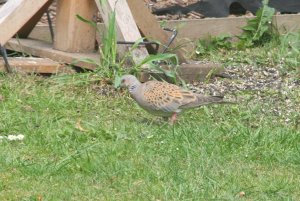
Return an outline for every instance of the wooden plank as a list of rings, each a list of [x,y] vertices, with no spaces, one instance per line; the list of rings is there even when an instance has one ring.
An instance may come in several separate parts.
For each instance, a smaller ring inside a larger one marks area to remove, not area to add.
[[[204,81],[209,78],[218,75],[222,74],[224,72],[224,68],[220,65],[222,64],[215,63],[205,62],[207,63],[199,62],[191,62],[193,63],[179,65],[177,71],[180,78],[189,83],[196,81]],[[139,78],[142,81],[140,82],[144,82],[148,81],[151,76],[156,78],[157,79],[161,79],[168,80],[168,78],[164,74],[150,73],[146,71],[142,71],[144,72],[141,72]],[[168,67],[167,67],[163,67],[161,68],[168,69]]]
[[[0,8],[0,30],[6,30],[4,31],[0,31],[0,44],[3,45],[12,37],[13,37],[22,26],[35,15],[35,13],[39,11],[48,1],[49,0],[25,0],[27,1],[21,0],[9,0],[8,2],[4,4],[5,5]]]
[[[56,25],[54,45],[55,49],[68,52],[92,52],[95,48],[95,39],[96,29],[87,23],[83,22],[76,17],[76,13],[87,20],[93,20],[93,19],[97,12],[97,8],[94,0],[58,0],[57,4]]]
[[[61,64],[50,59],[44,58],[24,57],[9,57],[8,60],[9,64],[12,69],[13,72],[35,73],[56,74],[56,73],[67,72],[72,72],[72,71],[69,67],[69,69],[61,65]],[[4,60],[0,57],[0,70],[1,72],[5,72],[5,64]]]
[[[171,34],[169,34],[165,31],[163,30],[153,14],[149,10],[144,2],[135,0],[127,0],[127,2],[137,25],[144,37],[154,40],[160,41],[162,44],[159,49],[161,53],[165,48],[163,45],[167,45],[169,41]],[[186,62],[186,60],[184,56],[184,53],[179,49],[175,49],[175,53],[176,53],[181,63]],[[175,40],[170,46],[170,48],[174,48],[178,47],[178,45]],[[154,51],[154,47],[152,47],[150,52],[157,53],[155,52]]]
[[[24,24],[22,28],[18,31],[18,37],[23,38],[27,38],[28,36],[35,26],[39,21],[43,15],[47,10],[53,1],[54,0],[48,0],[48,2],[41,7],[28,22]]]
[[[247,20],[254,18],[255,17],[228,17],[226,18],[209,18],[193,20],[168,21],[167,24],[171,27],[178,27],[179,35],[178,33],[178,38],[182,38],[195,39],[204,38],[210,35],[213,36],[217,36],[223,34],[239,35],[242,32],[241,27],[247,24]],[[288,14],[286,15],[275,15],[273,18],[273,23],[278,26],[280,32],[282,33],[285,31],[296,31],[300,30],[300,14]]]
[[[127,3],[127,1],[123,0],[120,1],[116,0],[108,0],[104,1],[104,4],[102,5],[99,0],[95,0],[96,3],[102,17],[106,26],[107,27],[108,27],[110,14],[114,11],[116,12],[116,21],[117,37],[119,41],[132,41],[134,42],[138,40],[142,37],[138,29],[131,12]],[[145,47],[139,47],[131,51],[134,63],[139,64],[142,60],[148,56],[148,53]],[[128,46],[124,48],[119,47],[118,49],[121,56],[128,53]]]
[[[191,40],[195,40],[200,38],[204,38],[210,35],[213,36],[217,36],[226,33],[233,35],[237,35],[242,32],[240,28],[246,24],[249,17],[238,17],[234,18],[217,18],[194,20],[186,20],[166,21],[166,25],[170,27],[178,27],[179,31],[178,38],[181,40],[186,39]],[[296,32],[300,30],[300,14],[290,14],[288,15],[279,15],[275,16],[273,22],[277,21],[277,25],[281,33],[292,31]],[[37,25],[29,36],[29,37],[47,41],[51,41],[51,38],[48,26],[46,25]],[[103,23],[99,23],[98,26],[102,33],[96,35],[99,41],[105,30],[105,27]],[[227,26],[223,26],[219,27],[214,25],[220,25],[223,24],[227,24]],[[205,27],[205,29],[202,28]]]
[[[39,40],[44,41],[50,43],[52,42],[49,26],[47,25],[39,25],[35,26],[33,30],[31,32],[28,37],[30,38]],[[55,32],[55,24],[53,27],[53,28]]]
[[[95,64],[87,63],[89,62],[79,61],[82,59],[90,59],[95,61],[96,62],[100,62],[100,57],[98,53],[70,53],[57,50],[53,49],[51,43],[49,43],[37,40],[31,39],[10,39],[5,46],[7,49],[25,53],[27,54],[36,56],[44,58],[48,58],[58,62],[72,64],[75,66],[78,66],[87,69],[95,70],[96,66]]]

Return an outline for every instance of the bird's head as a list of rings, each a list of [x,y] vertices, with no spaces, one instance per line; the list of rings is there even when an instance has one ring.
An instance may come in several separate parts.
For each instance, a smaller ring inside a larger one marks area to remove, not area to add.
[[[135,76],[131,75],[123,75],[121,78],[121,85],[120,83],[121,88],[128,88],[130,92],[131,91],[134,90],[140,83],[138,79]]]

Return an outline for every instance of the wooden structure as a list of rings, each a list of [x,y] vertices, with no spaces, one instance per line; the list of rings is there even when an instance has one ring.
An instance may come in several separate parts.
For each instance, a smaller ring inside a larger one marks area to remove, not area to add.
[[[52,0],[30,0],[26,1],[18,0],[9,0],[0,10],[0,27],[8,26],[8,32],[2,32],[0,44],[11,50],[20,51],[32,55],[52,59],[60,63],[67,63],[93,70],[95,65],[80,60],[86,58],[98,61],[100,60],[98,53],[94,52],[95,48],[96,30],[92,27],[76,18],[76,13],[88,20],[93,20],[98,10],[99,10],[105,25],[109,25],[109,16],[114,10],[116,13],[116,20],[117,36],[118,40],[135,42],[142,37],[154,39],[164,44],[168,44],[169,34],[162,29],[154,17],[142,2],[134,0],[125,1],[107,0],[102,5],[99,0],[58,0],[55,33],[55,39],[53,44],[27,38],[30,33],[41,16],[52,2]],[[138,64],[149,55],[148,50],[153,54],[153,47],[140,46],[132,51],[132,59],[134,63]],[[182,64],[180,72],[197,67],[198,64],[187,64],[183,51],[175,50]],[[49,68],[46,64],[44,68],[33,68],[40,73],[49,73]],[[120,56],[124,52],[128,51],[128,46],[118,47]],[[16,33],[21,38],[15,39],[11,39]],[[177,47],[176,41],[170,47]],[[25,70],[28,63],[29,62],[25,62]],[[54,72],[58,71],[56,67]],[[165,47],[161,47],[160,51],[164,48]],[[193,70],[193,76],[195,71]]]
[[[3,45],[19,31],[23,32],[24,31],[28,33],[24,26],[25,24],[27,29],[28,26],[32,30],[35,24],[34,23],[33,27],[31,22],[35,21],[41,17],[40,13],[44,13],[48,6],[50,5],[51,1],[47,0],[41,0],[37,1],[33,0],[29,0],[25,1],[21,0],[14,0],[6,2],[2,8],[1,6],[0,13],[0,29],[2,30],[0,33],[0,44]],[[44,12],[38,12],[42,10]]]
[[[106,0],[107,3],[102,5],[99,0],[57,0],[57,16],[55,28],[55,39],[53,44],[50,40],[50,34],[47,26],[41,27],[35,27],[36,24],[52,2],[52,0],[10,0],[0,8],[0,29],[5,31],[0,32],[0,44],[4,45],[8,49],[17,51],[44,58],[49,58],[61,64],[70,64],[93,70],[96,65],[80,60],[86,58],[100,62],[100,57],[99,53],[95,51],[95,41],[99,37],[94,28],[76,18],[76,13],[89,20],[93,20],[98,10],[104,20],[104,24],[99,24],[100,30],[105,30],[105,26],[109,24],[109,15],[114,9],[116,12],[116,23],[118,40],[129,41],[136,41],[142,37],[146,37],[160,41],[162,44],[166,44],[170,36],[170,33],[163,31],[155,18],[141,1],[133,0]],[[171,44],[171,48],[177,47],[181,42],[179,41],[187,38],[191,40],[210,35],[217,35],[225,33],[237,34],[248,18],[226,18],[194,20],[170,21],[166,23],[170,27],[179,27],[178,40]],[[219,65],[214,64],[188,63],[185,57],[183,49],[174,50],[180,59],[180,72],[186,80],[197,79],[206,75],[213,68],[221,69]],[[284,26],[285,30],[298,29],[300,19],[300,15],[283,16],[273,17],[279,27]],[[149,46],[141,46],[132,52],[132,58],[133,62],[138,63],[148,56],[148,52],[153,53],[153,47]],[[49,68],[34,68],[38,73],[50,72]],[[124,45],[118,47],[120,54],[128,50],[128,46]],[[12,38],[17,33],[19,37],[16,39]],[[58,72],[57,67],[53,67],[54,72]],[[164,48],[160,47],[160,51]]]

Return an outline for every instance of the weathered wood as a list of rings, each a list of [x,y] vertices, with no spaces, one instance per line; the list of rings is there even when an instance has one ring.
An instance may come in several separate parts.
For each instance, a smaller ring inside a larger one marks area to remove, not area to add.
[[[169,21],[167,22],[168,26],[174,27],[178,27],[179,35],[178,33],[178,38],[182,38],[195,39],[204,38],[210,35],[213,36],[217,36],[223,34],[239,35],[242,32],[241,27],[246,25],[248,19],[252,19],[255,17],[228,17],[226,18],[208,18],[196,20],[191,20]],[[286,31],[298,31],[300,28],[300,14],[289,14],[287,15],[275,15],[273,18],[273,23],[278,26],[280,32],[282,33]]]
[[[62,72],[71,72],[73,71],[67,69],[67,68],[62,66],[61,64],[50,59],[44,58],[24,57],[9,57],[8,60],[13,72],[35,73],[47,73],[54,74]],[[0,57],[0,71],[5,72],[5,64],[4,60]]]
[[[179,65],[177,71],[180,78],[189,83],[193,82],[194,81],[204,81],[207,79],[216,75],[222,74],[224,72],[224,68],[220,64],[216,63],[210,63],[194,62],[192,63]],[[168,80],[168,76],[167,78],[164,74],[154,73],[150,73],[146,71],[142,71],[144,72],[141,72],[139,78],[141,82],[145,82],[149,80],[150,77],[154,77],[157,79],[161,79]],[[166,67],[162,67],[162,68],[170,70]]]
[[[95,39],[96,29],[90,25],[76,18],[77,14],[84,18],[88,20],[92,20],[96,14],[97,8],[94,0],[58,0],[57,4],[56,25],[54,45],[55,49],[68,52],[92,52],[95,48]]]
[[[134,42],[138,40],[142,37],[137,27],[131,12],[127,3],[127,1],[123,0],[120,1],[116,0],[110,0],[102,1],[105,3],[102,5],[99,0],[95,0],[106,27],[108,27],[109,23],[109,17],[115,10],[116,14],[116,21],[117,37],[119,41],[130,41]],[[134,62],[134,63],[139,64],[142,60],[148,56],[148,53],[145,47],[139,47],[133,50],[132,51],[132,58]],[[123,48],[119,47],[118,49],[120,55],[125,55],[128,51],[128,46],[127,48]]]
[[[163,45],[167,45],[169,41],[171,34],[169,34],[165,31],[163,30],[153,14],[152,15],[150,11],[147,7],[143,2],[135,0],[127,0],[127,2],[137,25],[144,37],[154,40],[160,41],[162,45],[161,45],[159,49],[160,52],[166,48]],[[180,49],[176,49],[175,52],[177,55],[181,63],[186,62],[186,60],[184,56],[184,54]],[[176,40],[170,45],[170,48],[174,48],[178,47]],[[153,46],[150,50],[155,53]]]
[[[253,17],[236,17],[234,18],[217,18],[194,20],[185,20],[167,21],[165,26],[172,27],[178,27],[179,32],[178,37],[180,40],[184,39],[193,40],[206,37],[210,35],[215,36],[220,35],[226,33],[233,35],[237,35],[241,33],[241,26],[244,26],[247,22],[247,20]],[[276,23],[281,33],[292,31],[300,31],[300,14],[289,14],[287,15],[278,15],[273,18],[273,22]],[[33,30],[29,37],[47,41],[51,41],[48,25],[38,25]],[[98,24],[99,29],[103,32],[105,31],[105,27],[103,23]],[[101,39],[97,33],[96,38]],[[221,25],[226,23],[226,26]],[[100,33],[101,35],[104,33]]]
[[[65,52],[53,49],[51,43],[49,43],[37,40],[31,39],[10,39],[5,46],[7,49],[16,51],[20,52],[24,52],[28,54],[45,58],[48,58],[58,62],[72,64],[72,65],[82,67],[82,68],[94,70],[97,65],[89,63],[84,61],[79,61],[82,59],[90,59],[95,61],[96,62],[100,62],[100,57],[98,53],[73,53]]]
[[[33,30],[30,33],[28,37],[30,38],[39,40],[51,43],[52,41],[50,32],[49,27],[48,25],[39,25],[35,26]],[[54,32],[55,30],[55,26],[53,26]]]
[[[96,66],[92,64],[78,60],[85,58],[91,59],[95,61],[99,61],[99,55],[95,53],[69,53],[52,49],[51,43],[48,43],[36,40],[28,39],[23,39],[15,40],[17,39],[12,39],[7,42],[5,47],[9,49],[21,52],[25,52],[29,54],[37,56],[51,59],[57,62],[64,63],[72,63],[76,66],[79,66],[83,68],[94,70]],[[202,80],[212,71],[213,75],[222,72],[222,68],[220,64],[204,63],[193,63],[191,64],[184,64],[180,65],[178,70],[180,77],[189,82],[196,80]],[[150,74],[146,72],[141,73],[143,82],[147,80]]]
[[[48,1],[49,0],[38,0],[40,1],[32,0],[11,0],[6,3],[0,9],[0,44],[3,45],[21,29],[23,25],[39,11]]]
[[[23,38],[27,38],[30,33],[46,11],[53,1],[54,0],[50,0],[40,8],[38,12],[36,12],[32,18],[26,23],[22,26],[22,27],[18,32],[18,37]]]

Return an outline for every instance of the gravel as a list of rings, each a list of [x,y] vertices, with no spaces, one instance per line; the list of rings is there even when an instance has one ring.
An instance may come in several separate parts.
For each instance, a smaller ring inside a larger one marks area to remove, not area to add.
[[[287,123],[293,122],[298,126],[300,123],[300,78],[295,76],[295,72],[285,73],[280,72],[280,68],[268,67],[256,67],[249,65],[241,65],[239,66],[228,66],[225,73],[227,78],[223,78],[217,77],[213,78],[207,82],[195,82],[191,84],[188,84],[188,88],[194,92],[197,93],[213,95],[224,95],[226,100],[232,101],[238,103],[246,103],[249,105],[255,105],[258,103],[262,103],[261,113],[272,114],[279,117],[280,121]]]

